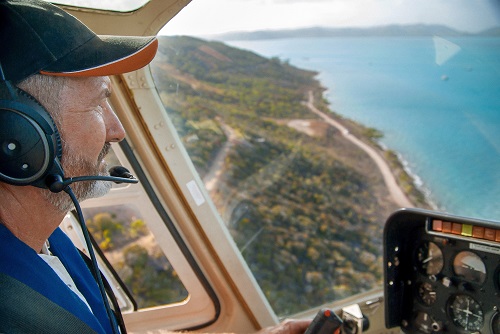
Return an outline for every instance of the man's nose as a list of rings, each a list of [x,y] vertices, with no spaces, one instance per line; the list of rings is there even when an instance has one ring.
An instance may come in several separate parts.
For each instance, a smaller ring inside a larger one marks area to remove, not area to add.
[[[106,135],[106,142],[118,142],[124,139],[126,134],[124,129],[120,121],[115,113],[109,104],[107,102],[105,113]]]

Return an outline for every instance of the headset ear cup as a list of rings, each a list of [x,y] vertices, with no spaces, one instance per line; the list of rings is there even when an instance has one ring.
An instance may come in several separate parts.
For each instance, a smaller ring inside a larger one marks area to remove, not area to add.
[[[64,175],[59,163],[62,152],[60,135],[52,118],[40,103],[26,92],[12,85],[8,82],[0,82],[0,180],[13,185],[32,185],[43,188],[47,188],[45,177],[50,174]]]

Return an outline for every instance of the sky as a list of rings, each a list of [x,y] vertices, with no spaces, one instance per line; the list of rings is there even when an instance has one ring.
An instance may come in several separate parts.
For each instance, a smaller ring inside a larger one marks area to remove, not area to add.
[[[193,0],[159,33],[166,35],[181,35],[204,36],[226,32],[300,28],[317,26],[330,27],[362,27],[389,24],[409,24],[416,23],[443,24],[462,31],[475,32],[496,26],[500,26],[500,0]]]

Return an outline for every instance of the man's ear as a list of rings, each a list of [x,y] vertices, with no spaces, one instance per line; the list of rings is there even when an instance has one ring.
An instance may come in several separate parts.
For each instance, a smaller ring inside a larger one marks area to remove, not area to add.
[[[8,81],[0,81],[0,181],[15,185],[31,185],[47,189],[46,178],[50,175],[64,175],[60,163],[62,148],[60,136],[56,126],[52,118],[45,108],[31,95],[17,87]]]

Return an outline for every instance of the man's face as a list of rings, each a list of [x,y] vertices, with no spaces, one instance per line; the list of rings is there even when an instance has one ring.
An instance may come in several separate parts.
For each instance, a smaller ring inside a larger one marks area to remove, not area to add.
[[[110,148],[110,142],[116,142],[122,140],[125,135],[123,127],[108,103],[108,98],[111,93],[110,81],[108,77],[91,77],[66,80],[67,84],[63,88],[61,94],[59,122],[58,126],[63,146],[61,163],[66,177],[93,175],[108,175],[107,168],[104,158]],[[101,196],[108,192],[111,186],[111,182],[101,181],[74,182],[71,186],[77,198],[81,201],[88,198]],[[58,194],[48,193],[48,199],[62,211],[67,211],[71,206],[67,195],[63,198]]]

